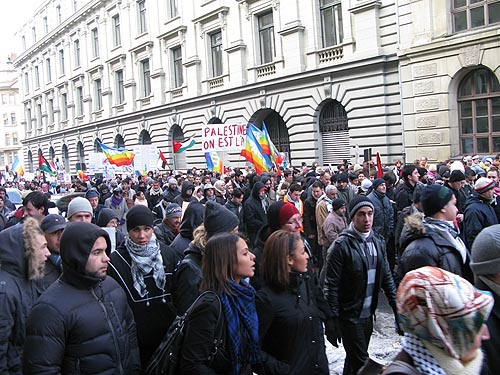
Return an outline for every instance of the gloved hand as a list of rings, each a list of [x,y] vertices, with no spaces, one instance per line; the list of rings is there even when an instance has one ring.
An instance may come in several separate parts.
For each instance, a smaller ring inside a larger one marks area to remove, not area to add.
[[[336,318],[332,318],[325,321],[325,332],[327,339],[334,347],[338,348],[338,344],[341,343],[341,334],[340,323],[338,319]]]

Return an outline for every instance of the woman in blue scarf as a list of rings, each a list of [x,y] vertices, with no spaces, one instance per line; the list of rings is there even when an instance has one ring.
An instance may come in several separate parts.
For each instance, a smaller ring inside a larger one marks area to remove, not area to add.
[[[181,374],[189,374],[252,375],[251,364],[258,363],[260,358],[260,352],[258,340],[258,323],[256,310],[254,302],[255,291],[248,283],[246,279],[253,276],[255,265],[255,256],[250,252],[246,243],[241,237],[233,233],[221,233],[211,238],[206,245],[202,265],[203,280],[200,286],[201,292],[208,291],[216,292],[204,295],[191,312],[187,322],[187,328],[181,355],[180,366]],[[221,335],[217,331],[217,323],[220,312],[222,316],[222,342],[214,357],[214,339]]]

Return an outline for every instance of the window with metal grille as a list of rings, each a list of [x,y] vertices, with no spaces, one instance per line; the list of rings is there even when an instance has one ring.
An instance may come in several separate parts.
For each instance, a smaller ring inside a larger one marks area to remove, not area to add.
[[[500,86],[498,80],[495,75],[486,69],[479,69],[472,72],[462,80],[459,88],[458,99],[460,138],[460,146],[462,154],[488,154],[500,152]]]
[[[319,125],[322,147],[323,164],[340,164],[345,159],[350,159],[350,149],[347,114],[343,106],[338,102],[334,100],[331,100],[327,103],[326,103],[321,111],[319,119]]]

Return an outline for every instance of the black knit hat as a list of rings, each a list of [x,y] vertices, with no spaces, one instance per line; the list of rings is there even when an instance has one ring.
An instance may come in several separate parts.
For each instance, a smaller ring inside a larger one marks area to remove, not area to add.
[[[154,217],[151,211],[147,206],[138,205],[133,207],[128,211],[126,215],[126,219],[127,231],[129,231],[138,226],[144,225],[145,226],[154,227]]]
[[[361,195],[356,195],[352,200],[349,205],[349,218],[353,218],[356,212],[361,208],[366,206],[370,207],[374,210],[374,206],[372,202],[368,197]]]
[[[449,177],[449,182],[454,182],[463,181],[466,179],[465,175],[462,171],[458,170],[453,170],[455,171],[452,171]]]
[[[340,173],[337,177],[337,182],[348,182],[348,177],[347,173]]]
[[[425,216],[431,216],[438,212],[452,199],[453,195],[452,190],[444,186],[438,184],[434,184],[425,186],[421,193],[420,200],[423,210]]]
[[[217,233],[229,232],[235,229],[239,224],[239,220],[237,216],[232,212],[225,207],[217,203],[210,201],[206,203],[205,208],[204,226],[208,237],[210,237]]]
[[[343,199],[337,198],[332,201],[332,210],[335,211],[336,211],[341,208],[345,206],[346,206],[346,202]]]

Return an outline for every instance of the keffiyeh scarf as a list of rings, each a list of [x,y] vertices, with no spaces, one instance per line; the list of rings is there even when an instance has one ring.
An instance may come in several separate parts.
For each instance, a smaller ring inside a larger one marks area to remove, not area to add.
[[[127,238],[125,245],[132,259],[131,270],[134,287],[142,298],[149,294],[143,278],[153,270],[153,276],[156,285],[160,290],[164,290],[166,281],[163,265],[163,260],[160,252],[160,248],[155,236],[153,234],[152,238],[146,245],[142,246],[135,243],[129,238]]]

